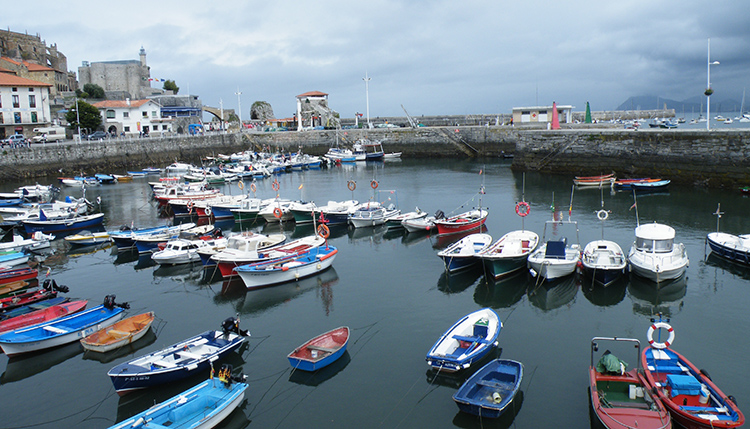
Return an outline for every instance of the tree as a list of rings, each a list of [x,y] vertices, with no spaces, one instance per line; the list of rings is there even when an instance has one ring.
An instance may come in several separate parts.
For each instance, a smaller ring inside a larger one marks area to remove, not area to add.
[[[99,99],[104,99],[105,97],[104,89],[98,85],[89,83],[84,85],[83,90],[86,93],[92,98]]]
[[[98,129],[102,123],[101,115],[98,109],[92,105],[79,99],[78,102],[71,107],[66,114],[65,118],[69,124],[71,130],[78,130],[78,119],[80,119],[80,129],[87,129],[93,131]],[[75,111],[77,107],[78,112]]]
[[[166,90],[172,90],[175,95],[179,93],[179,88],[173,80],[167,80],[164,82],[163,89]]]

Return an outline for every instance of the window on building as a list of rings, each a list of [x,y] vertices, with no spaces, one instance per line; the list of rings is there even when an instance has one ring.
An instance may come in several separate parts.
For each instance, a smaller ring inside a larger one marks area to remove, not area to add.
[[[168,126],[166,125],[162,125],[162,130],[166,131],[168,130]]]
[[[156,111],[152,111],[151,114],[151,116],[155,118],[157,117],[157,113]]]
[[[142,113],[142,117],[144,118],[148,118],[148,113],[147,111],[143,111]]]
[[[130,126],[124,126],[124,132],[129,132],[130,130]]]
[[[38,119],[37,112],[31,112],[31,122],[33,123],[37,123],[38,121]]]
[[[0,95],[0,108],[2,108],[2,98]]]
[[[20,107],[20,103],[19,96],[17,95],[13,95],[12,98],[13,104],[13,108],[18,108]]]
[[[4,123],[4,119],[3,114],[4,113],[0,112],[0,124]]]
[[[127,112],[123,112],[123,118],[129,118],[129,112],[125,111]]]
[[[18,88],[16,87],[12,87],[12,92],[17,92],[18,90]]]
[[[29,92],[34,92],[34,88],[33,87],[29,87]]]
[[[29,95],[29,107],[32,108],[36,108],[36,106],[35,95]]]
[[[23,122],[21,122],[21,113],[19,112],[14,112],[14,123],[15,123],[19,124]]]
[[[115,111],[110,109],[106,111],[106,118],[109,119],[115,119]]]

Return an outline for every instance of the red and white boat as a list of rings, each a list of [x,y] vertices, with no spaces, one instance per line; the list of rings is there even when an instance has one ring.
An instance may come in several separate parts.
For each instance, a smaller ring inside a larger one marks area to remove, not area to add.
[[[72,314],[85,309],[87,302],[86,300],[78,300],[63,303],[41,309],[5,320],[0,323],[0,334],[13,330],[49,321]]]
[[[611,186],[616,180],[615,173],[610,173],[610,174],[594,176],[576,176],[574,179],[574,185],[581,187],[589,187],[593,186],[597,187],[604,186]]]
[[[27,280],[36,279],[38,274],[38,270],[33,268],[26,267],[24,268],[8,269],[0,270],[0,285],[14,282],[19,281]]]
[[[438,235],[451,234],[472,230],[480,227],[484,224],[489,213],[487,209],[482,208],[478,208],[453,216],[446,218],[436,219],[434,223],[438,231]]]
[[[211,256],[210,260],[216,264],[223,277],[230,277],[235,275],[234,268],[241,265],[259,261],[265,259],[270,249],[274,249],[284,243],[286,239],[285,234],[273,234],[267,235],[250,233],[250,234],[245,233],[229,237],[226,247],[220,251]],[[288,244],[295,243],[299,244],[298,240]]]

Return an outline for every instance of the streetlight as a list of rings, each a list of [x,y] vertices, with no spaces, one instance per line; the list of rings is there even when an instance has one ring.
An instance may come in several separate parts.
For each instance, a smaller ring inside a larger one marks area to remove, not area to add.
[[[711,87],[710,74],[710,65],[720,65],[719,61],[711,62],[710,57],[710,38],[708,39],[707,62],[707,88],[704,92],[707,98],[707,131],[710,131],[710,96],[713,92]]]
[[[369,110],[369,81],[372,79],[368,77],[367,72],[366,71],[366,76],[362,79],[365,81],[366,85],[366,106],[367,120],[368,128],[371,128]]]
[[[241,116],[241,104],[240,97],[242,93],[242,91],[241,93],[238,86],[238,89],[236,93],[235,93],[238,97],[238,115],[240,128],[240,132],[241,132],[243,128]]]
[[[75,101],[76,103],[76,117],[77,127],[78,141],[80,144],[81,140],[80,121],[79,116],[78,99],[77,96]]]

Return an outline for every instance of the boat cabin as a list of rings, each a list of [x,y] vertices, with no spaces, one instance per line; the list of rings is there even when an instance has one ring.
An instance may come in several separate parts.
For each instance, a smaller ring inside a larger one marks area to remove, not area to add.
[[[667,225],[654,223],[638,226],[635,231],[636,238],[635,242],[635,246],[638,251],[653,253],[666,253],[672,251],[674,246],[675,230]]]

